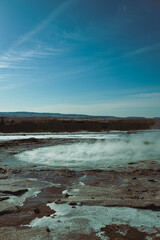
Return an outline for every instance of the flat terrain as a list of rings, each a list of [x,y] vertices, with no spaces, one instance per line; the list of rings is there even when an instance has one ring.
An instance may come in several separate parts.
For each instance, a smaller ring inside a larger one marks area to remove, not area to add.
[[[160,164],[159,160],[149,161],[131,162],[127,163],[122,166],[113,166],[103,169],[81,170],[72,170],[67,168],[55,169],[54,167],[40,166],[33,164],[21,164],[17,165],[13,163],[15,155],[26,150],[30,150],[42,147],[47,147],[60,144],[76,142],[76,139],[69,139],[64,141],[64,139],[37,139],[32,138],[24,140],[15,140],[0,143],[0,149],[1,153],[0,158],[1,163],[0,174],[0,239],[21,239],[25,240],[36,239],[45,239],[70,240],[75,239],[79,240],[100,239],[132,239],[139,240],[152,239],[156,240],[160,239]]]
[[[0,132],[5,133],[17,133],[24,132],[28,133],[33,132],[67,132],[88,131],[92,132],[107,131],[115,130],[126,131],[141,130],[152,129],[160,129],[160,119],[128,118],[105,118],[101,117],[83,118],[79,118],[75,119],[71,118],[67,118],[37,117],[24,117],[26,118],[20,117],[0,117]]]

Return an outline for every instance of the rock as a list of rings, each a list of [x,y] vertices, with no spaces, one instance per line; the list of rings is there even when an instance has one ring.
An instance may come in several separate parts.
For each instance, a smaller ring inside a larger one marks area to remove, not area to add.
[[[153,182],[157,182],[157,181],[153,179],[149,179],[148,181]]]
[[[63,196],[66,198],[69,198],[67,197],[72,196],[67,193]]]
[[[155,211],[160,211],[160,204],[158,205],[157,205],[153,203],[154,204],[148,204],[142,207],[137,207],[141,209],[145,209]]]
[[[37,209],[34,209],[34,211],[36,214],[40,214],[40,212],[39,208],[35,208]]]
[[[3,168],[0,168],[0,173],[7,173],[7,170]]]
[[[103,231],[103,236],[107,237],[111,240],[123,240],[127,239],[134,240],[145,240],[147,235],[146,233],[142,232],[141,232],[135,228],[129,226],[123,225],[118,226],[116,225],[108,225],[105,227],[101,228],[102,233]],[[127,231],[122,231],[124,227],[125,230],[125,227]],[[124,238],[124,233],[127,232],[125,235],[125,237]]]
[[[70,178],[71,177],[75,177],[76,176],[76,172],[72,170],[66,169],[62,169],[57,171],[56,170],[55,175],[62,176]]]
[[[77,205],[77,202],[68,202],[68,205],[74,206]]]
[[[60,204],[61,203],[61,199],[59,199],[55,200],[56,205],[57,204]]]
[[[134,177],[131,179],[135,180],[138,178]]]
[[[27,142],[39,142],[39,140],[33,137],[28,139],[24,140]]]
[[[48,226],[46,229],[47,232],[51,232],[51,231]]]
[[[16,173],[16,174],[21,172],[23,170],[19,169],[16,169],[12,170],[12,173]]]
[[[0,172],[0,179],[5,179],[9,178],[9,175],[5,174],[1,174]]]
[[[9,214],[14,212],[17,213],[21,211],[21,208],[17,206],[12,206],[10,207],[6,207],[2,208],[1,206],[0,213],[0,217],[2,215]]]
[[[8,197],[0,197],[0,201],[8,200],[10,198]]]
[[[5,191],[1,191],[0,189],[0,192],[8,195],[21,196],[29,190],[27,189],[20,189],[22,190],[12,191],[11,190]]]

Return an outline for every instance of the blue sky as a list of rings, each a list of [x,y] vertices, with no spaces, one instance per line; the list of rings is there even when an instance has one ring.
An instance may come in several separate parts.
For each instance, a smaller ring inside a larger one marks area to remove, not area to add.
[[[78,113],[97,115],[132,116],[140,116],[151,117],[160,116],[160,5],[159,0],[65,0],[0,0],[0,111],[30,111],[45,112]]]

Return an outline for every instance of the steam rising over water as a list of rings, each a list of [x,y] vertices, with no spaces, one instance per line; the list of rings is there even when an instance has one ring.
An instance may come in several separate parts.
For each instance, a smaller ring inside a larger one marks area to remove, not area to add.
[[[34,164],[40,164],[57,167],[84,168],[90,169],[97,168],[101,168],[109,166],[116,164],[131,162],[135,162],[143,160],[155,160],[160,159],[160,131],[146,131],[142,132],[139,132],[135,134],[118,133],[110,134],[99,134],[101,133],[93,134],[89,133],[87,138],[87,134],[79,138],[80,140],[78,143],[62,144],[54,146],[41,148],[30,151],[26,151],[20,154],[18,154],[16,158],[19,160]],[[68,134],[65,138],[70,138],[72,134]]]

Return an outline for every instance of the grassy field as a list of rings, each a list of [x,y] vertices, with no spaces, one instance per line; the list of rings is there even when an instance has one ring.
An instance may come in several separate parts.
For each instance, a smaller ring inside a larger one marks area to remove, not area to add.
[[[13,118],[1,117],[0,120],[0,132],[3,133],[7,133],[34,132],[65,132],[88,131],[100,131],[121,130],[125,131],[136,130],[144,130],[154,128],[155,125],[158,129],[159,127],[159,120],[153,119],[102,119],[80,119],[58,118],[33,118],[29,117],[21,118]]]

